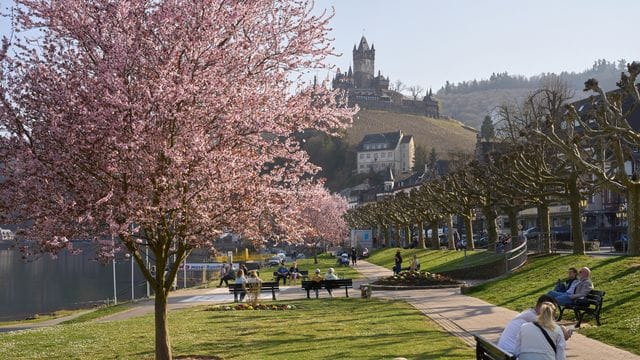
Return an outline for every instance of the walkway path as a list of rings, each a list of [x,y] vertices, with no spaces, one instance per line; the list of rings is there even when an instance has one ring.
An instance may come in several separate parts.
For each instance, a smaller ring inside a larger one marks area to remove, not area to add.
[[[8,325],[4,325],[0,326],[0,333],[7,332],[23,330],[35,328],[47,327],[57,325],[63,322],[74,319],[89,312],[94,310],[88,310],[86,311],[80,311],[67,316],[65,316],[49,320],[39,322],[23,323],[19,323]]]
[[[373,291],[373,297],[407,301],[445,329],[471,345],[475,344],[472,334],[478,334],[492,341],[497,342],[503,328],[517,313],[511,310],[494,305],[473,297],[460,294],[459,289],[429,289],[431,290]],[[575,333],[567,343],[567,359],[594,360],[609,359],[624,360],[639,360],[640,356],[638,356]],[[367,278],[390,275],[390,270],[361,260],[358,264],[358,268]]]

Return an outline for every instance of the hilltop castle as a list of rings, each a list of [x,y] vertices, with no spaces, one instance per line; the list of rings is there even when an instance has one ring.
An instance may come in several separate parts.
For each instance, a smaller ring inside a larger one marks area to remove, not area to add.
[[[431,90],[422,100],[414,100],[406,98],[400,93],[389,89],[389,78],[382,76],[380,70],[375,77],[375,49],[373,43],[370,48],[366,39],[363,35],[358,46],[353,48],[353,68],[349,67],[348,71],[343,73],[338,69],[337,73],[332,82],[334,89],[346,89],[349,106],[358,105],[362,108],[383,110],[393,112],[420,115],[438,118],[439,114],[438,102],[433,99]]]

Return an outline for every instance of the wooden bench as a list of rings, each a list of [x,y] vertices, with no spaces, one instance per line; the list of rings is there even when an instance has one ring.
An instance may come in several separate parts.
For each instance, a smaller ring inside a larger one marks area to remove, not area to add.
[[[340,279],[338,280],[333,280],[311,281],[302,281],[302,289],[307,292],[307,298],[310,299],[310,291],[313,290],[316,292],[316,299],[318,296],[319,290],[323,289],[329,289],[331,290],[344,287],[345,291],[346,297],[349,297],[348,293],[348,289],[353,287],[352,279]]]
[[[516,356],[513,355],[503,350],[493,343],[489,341],[478,335],[474,335],[476,342],[476,359],[481,360],[516,360]]]
[[[604,291],[592,290],[584,299],[578,299],[575,303],[563,306],[559,306],[560,310],[558,320],[561,320],[565,309],[572,309],[576,317],[577,321],[576,327],[579,327],[584,319],[584,315],[587,314],[595,318],[597,325],[600,326],[600,313],[602,308],[602,304],[605,293]]]
[[[266,292],[272,292],[272,298],[275,302],[276,298],[276,292],[279,292],[279,285],[275,282],[262,282],[260,290],[261,293]],[[238,295],[246,291],[242,284],[233,284],[229,286],[229,292],[234,294],[234,302],[239,302]]]

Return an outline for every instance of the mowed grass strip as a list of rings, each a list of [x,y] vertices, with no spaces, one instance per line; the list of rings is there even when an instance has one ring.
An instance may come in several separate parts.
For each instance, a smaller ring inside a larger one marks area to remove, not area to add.
[[[459,339],[447,333],[407,303],[376,300],[335,298],[328,299],[286,302],[295,305],[298,309],[283,311],[204,311],[204,307],[169,312],[169,325],[174,356],[187,355],[217,356],[222,359],[390,359],[399,356],[414,359],[473,359],[474,351]],[[145,316],[126,320],[107,323],[91,323],[73,324],[0,335],[0,358],[59,359],[152,359],[154,347],[153,316]]]
[[[486,264],[504,257],[504,254],[495,254],[484,250],[472,251],[467,251],[466,258],[465,257],[464,251],[446,250],[403,249],[400,249],[403,260],[402,268],[409,267],[411,263],[413,255],[416,254],[421,264],[421,270],[437,273]],[[374,251],[367,260],[372,263],[391,269],[394,265],[395,254],[398,248],[391,248]]]
[[[583,326],[579,333],[640,355],[640,257],[597,257],[566,255],[556,255],[530,258],[527,264],[508,277],[472,288],[470,295],[480,298],[491,303],[518,311],[531,307],[535,302],[538,296],[551,290],[558,278],[565,278],[568,267],[589,267],[592,271],[592,279],[595,289],[606,291],[601,314],[602,326],[597,327],[594,320],[588,320],[588,325]],[[573,319],[573,311],[566,311],[566,319]]]

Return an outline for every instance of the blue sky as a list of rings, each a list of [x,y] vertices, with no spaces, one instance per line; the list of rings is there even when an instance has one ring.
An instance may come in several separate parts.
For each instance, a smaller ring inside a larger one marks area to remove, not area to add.
[[[351,62],[351,49],[363,34],[376,46],[376,68],[393,80],[400,79],[407,84],[417,84],[437,90],[447,80],[454,82],[490,77],[491,73],[507,71],[514,74],[533,75],[543,72],[580,71],[590,67],[597,58],[616,60],[621,58],[640,61],[640,47],[638,43],[640,0],[618,0],[610,2],[590,0],[539,0],[533,1],[481,0],[316,0],[316,8],[335,7],[336,14],[332,22],[336,50],[345,54],[331,61],[346,71]],[[4,19],[0,24],[0,34],[6,35],[10,31]],[[0,0],[4,9],[11,0]],[[327,76],[320,72],[319,77]]]

